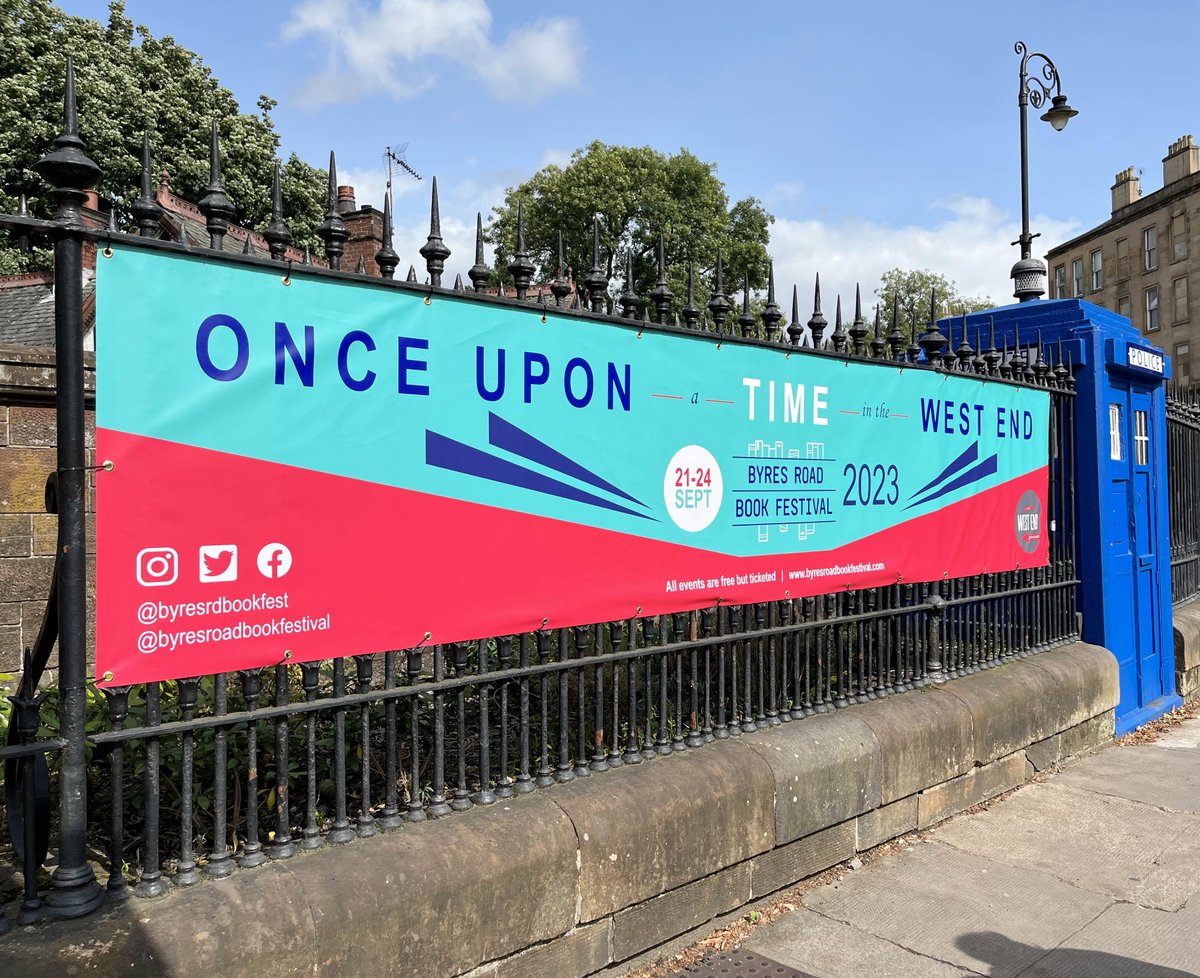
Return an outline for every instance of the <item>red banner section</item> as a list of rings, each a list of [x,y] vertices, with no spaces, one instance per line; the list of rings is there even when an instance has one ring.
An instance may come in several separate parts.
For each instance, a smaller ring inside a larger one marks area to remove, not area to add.
[[[98,431],[98,457],[124,460],[100,481],[99,534],[106,542],[106,573],[97,581],[97,638],[103,686],[309,660],[701,607],[812,595],[843,589],[895,584],[900,566],[912,581],[984,573],[976,542],[980,526],[1008,526],[1009,551],[995,553],[996,569],[1046,565],[1048,540],[1039,518],[1023,512],[1030,489],[1047,486],[1044,468],[846,546],[809,553],[737,557],[513,511],[102,429]],[[164,473],[154,493],[144,494],[145,472]]]

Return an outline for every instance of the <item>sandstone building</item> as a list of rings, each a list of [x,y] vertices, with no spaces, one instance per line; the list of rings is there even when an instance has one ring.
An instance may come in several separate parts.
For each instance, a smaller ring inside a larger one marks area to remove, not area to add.
[[[1200,148],[1189,134],[1172,143],[1163,162],[1163,187],[1142,197],[1139,178],[1132,167],[1119,172],[1111,189],[1111,219],[1048,252],[1049,298],[1080,297],[1130,318],[1145,336],[1172,356],[1175,379],[1189,384],[1200,371],[1200,360],[1195,375],[1191,368],[1191,348],[1200,353],[1200,282],[1190,284],[1200,271]]]

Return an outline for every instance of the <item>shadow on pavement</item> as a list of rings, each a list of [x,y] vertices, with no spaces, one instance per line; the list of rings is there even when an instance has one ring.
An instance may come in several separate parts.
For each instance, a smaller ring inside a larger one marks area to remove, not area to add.
[[[1058,947],[1047,954],[1043,949],[1016,941],[998,933],[985,931],[965,934],[956,938],[955,942],[960,949],[991,968],[987,975],[1019,975],[1023,978],[1198,978],[1200,972],[1184,971],[1102,951]]]

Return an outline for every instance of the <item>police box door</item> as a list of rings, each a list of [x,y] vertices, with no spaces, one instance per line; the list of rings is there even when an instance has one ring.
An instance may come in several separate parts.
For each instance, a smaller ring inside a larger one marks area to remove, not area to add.
[[[1164,694],[1161,664],[1161,582],[1158,570],[1158,504],[1153,480],[1156,446],[1151,436],[1152,393],[1113,376],[1110,380],[1109,421],[1111,483],[1108,504],[1108,547],[1118,591],[1129,595],[1129,614],[1113,616],[1109,644],[1119,663],[1122,712],[1148,704]]]

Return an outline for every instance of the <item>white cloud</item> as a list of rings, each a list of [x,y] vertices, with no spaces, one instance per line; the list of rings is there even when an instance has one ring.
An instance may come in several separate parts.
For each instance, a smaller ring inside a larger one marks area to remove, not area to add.
[[[564,168],[570,165],[574,151],[556,148],[547,148],[543,150],[539,165],[539,169],[552,164]]]
[[[411,98],[435,84],[434,67],[439,60],[473,71],[497,99],[530,103],[560,89],[573,87],[579,82],[583,50],[582,34],[576,19],[557,17],[538,20],[515,29],[500,42],[492,38],[492,14],[484,0],[333,0],[304,0],[293,7],[282,35],[289,42],[311,37],[324,44],[327,63],[325,70],[307,79],[297,94],[300,101],[310,107],[356,100],[367,94],[385,94],[399,100]]]
[[[933,202],[930,208],[949,215],[926,226],[910,225],[898,227],[863,221],[832,222],[778,218],[771,228],[770,252],[774,258],[779,301],[790,312],[791,283],[799,284],[801,318],[807,320],[812,308],[812,289],[815,273],[821,273],[823,310],[832,325],[836,296],[842,295],[844,315],[852,318],[855,284],[861,283],[864,307],[875,303],[874,291],[883,273],[892,268],[916,269],[927,268],[953,279],[960,293],[970,296],[988,296],[1000,306],[1014,301],[1009,273],[1020,252],[1010,244],[1020,234],[1016,219],[987,198],[960,196]],[[1078,232],[1080,224],[1037,216],[1031,223],[1043,236],[1035,241],[1035,256],[1041,257],[1045,250]]]

